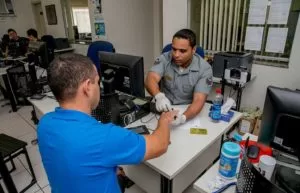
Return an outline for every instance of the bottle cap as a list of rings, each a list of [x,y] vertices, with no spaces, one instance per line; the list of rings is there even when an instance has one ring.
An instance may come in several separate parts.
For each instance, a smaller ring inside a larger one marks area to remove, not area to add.
[[[221,94],[222,90],[221,92],[221,88],[216,88],[216,92],[217,94]]]

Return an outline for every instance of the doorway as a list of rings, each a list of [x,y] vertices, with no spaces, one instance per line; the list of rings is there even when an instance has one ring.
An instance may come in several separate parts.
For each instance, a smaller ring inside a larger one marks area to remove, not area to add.
[[[43,37],[41,36],[46,35],[46,27],[44,15],[42,8],[41,2],[36,2],[38,3],[33,3],[32,5],[34,16],[35,21],[36,25],[36,29],[38,33],[39,37]]]

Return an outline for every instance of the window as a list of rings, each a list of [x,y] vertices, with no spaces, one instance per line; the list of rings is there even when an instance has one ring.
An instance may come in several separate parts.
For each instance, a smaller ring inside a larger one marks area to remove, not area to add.
[[[284,67],[288,67],[289,59],[296,28],[299,14],[299,7],[296,2],[299,0],[190,0],[190,28],[196,32],[199,45],[210,55],[222,51],[237,51],[250,52],[254,54],[256,64],[260,64]],[[287,11],[286,12],[287,21],[284,25],[283,23],[277,24],[270,22],[271,14],[275,12],[270,9],[275,9],[275,5],[281,9],[285,6]],[[286,40],[282,40],[283,49],[279,51],[270,50],[270,41],[267,40],[272,37],[276,37],[276,32],[287,31],[286,36]],[[255,34],[249,32],[250,28],[257,32],[257,37],[261,37],[261,45],[256,48],[254,48],[245,43],[252,38],[252,42],[256,41]],[[253,17],[257,19],[256,21],[252,21]],[[246,42],[246,36],[248,30],[248,36]]]
[[[12,2],[11,0],[0,0],[0,16],[5,16],[14,15],[14,12]]]
[[[76,25],[79,33],[91,33],[91,27],[90,22],[89,9],[87,8],[72,8],[73,15],[73,19],[74,25]]]

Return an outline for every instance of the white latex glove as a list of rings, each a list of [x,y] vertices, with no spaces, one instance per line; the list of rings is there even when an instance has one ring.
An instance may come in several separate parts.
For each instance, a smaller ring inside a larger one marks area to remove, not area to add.
[[[186,122],[186,116],[183,114],[178,113],[176,117],[172,123],[170,123],[174,126],[176,126],[182,124]]]
[[[166,111],[164,112],[171,111],[172,109],[171,104],[169,100],[165,95],[166,94],[159,92],[161,93],[156,94],[154,98],[155,98],[156,103],[156,107],[157,111],[161,112]]]

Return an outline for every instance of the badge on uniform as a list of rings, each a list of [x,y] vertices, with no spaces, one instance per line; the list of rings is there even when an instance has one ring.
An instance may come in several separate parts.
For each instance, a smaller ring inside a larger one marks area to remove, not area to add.
[[[154,63],[154,65],[156,65],[160,63],[160,58],[159,57],[157,58],[156,59]]]
[[[213,82],[212,77],[210,77],[206,79],[206,82],[207,86],[212,86],[213,84]]]

